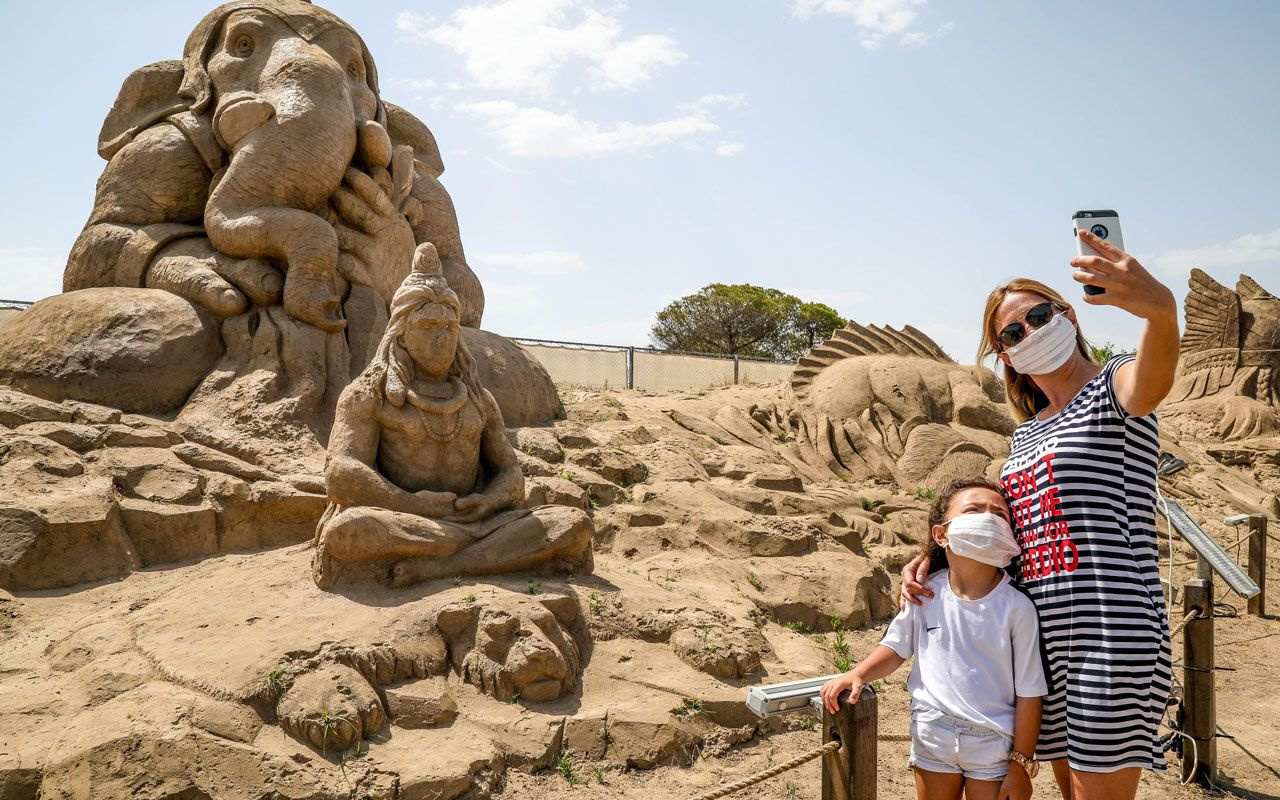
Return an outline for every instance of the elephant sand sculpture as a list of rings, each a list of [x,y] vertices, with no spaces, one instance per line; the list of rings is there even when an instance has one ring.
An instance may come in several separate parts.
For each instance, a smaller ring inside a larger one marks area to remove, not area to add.
[[[412,271],[392,300],[390,321],[371,364],[341,393],[325,475],[330,505],[317,528],[313,576],[322,589],[370,578],[400,585],[433,578],[510,572],[555,565],[573,572],[590,570],[593,525],[585,510],[551,505],[528,509],[515,508],[524,501],[524,479],[497,405],[481,384],[468,348],[459,336],[460,303],[445,281],[434,248],[428,242],[418,247]]]
[[[415,245],[432,242],[459,307],[458,323],[510,425],[544,424],[564,413],[546,370],[511,341],[481,330],[484,291],[465,259],[452,200],[438,179],[444,168],[433,135],[415,116],[381,99],[375,63],[358,33],[331,12],[303,0],[242,0],[217,6],[188,36],[181,61],[158,61],[128,76],[100,132],[98,152],[106,161],[89,219],[67,258],[63,294],[42,300],[0,330],[0,383],[53,401],[80,400],[132,412],[167,415],[181,434],[284,474],[320,473],[338,394],[368,363],[385,327],[390,299],[410,269]]]
[[[272,0],[222,4],[200,21],[187,40],[182,61],[158,62],[128,77],[100,133],[99,153],[110,162],[100,180],[93,212],[67,263],[64,291],[105,285],[170,289],[224,318],[243,312],[246,298],[264,305],[277,301],[281,281],[265,259],[283,261],[288,268],[283,286],[285,309],[294,317],[331,331],[343,328],[333,276],[343,265],[333,224],[336,210],[352,198],[340,188],[352,165],[369,174],[406,211],[416,242],[433,241],[441,255],[448,278],[463,302],[465,326],[479,327],[484,294],[464,258],[451,201],[437,179],[443,168],[432,134],[408,113],[381,101],[375,62],[356,32],[332,13],[303,0]],[[363,264],[364,269],[392,273],[367,276],[386,302],[407,270],[407,262],[399,264]],[[387,170],[396,154],[393,142],[413,149],[401,154],[393,177]],[[208,237],[198,246],[181,240]]]

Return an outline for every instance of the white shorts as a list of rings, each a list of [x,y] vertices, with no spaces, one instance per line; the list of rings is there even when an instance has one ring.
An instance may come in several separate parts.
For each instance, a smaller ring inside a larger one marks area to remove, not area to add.
[[[978,780],[1002,780],[1008,772],[1008,761],[1012,748],[1012,737],[999,731],[976,725],[969,721],[930,710],[913,712],[910,730],[912,743],[909,762],[911,766],[931,772],[958,774]]]

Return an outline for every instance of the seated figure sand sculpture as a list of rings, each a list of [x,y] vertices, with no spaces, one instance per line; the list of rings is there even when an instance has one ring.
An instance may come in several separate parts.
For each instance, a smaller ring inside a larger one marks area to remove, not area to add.
[[[524,479],[495,401],[479,382],[474,361],[460,335],[460,303],[444,278],[436,249],[426,242],[417,248],[411,273],[393,296],[388,327],[369,366],[341,394],[330,442],[325,476],[330,505],[317,528],[313,577],[322,588],[358,580],[390,580],[395,586],[433,578],[510,572],[540,567],[582,571],[590,569],[593,525],[584,510],[562,506],[518,509],[524,498]]]

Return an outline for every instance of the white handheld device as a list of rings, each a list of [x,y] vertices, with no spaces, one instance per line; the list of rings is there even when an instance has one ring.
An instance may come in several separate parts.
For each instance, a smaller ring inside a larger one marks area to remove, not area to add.
[[[1123,251],[1124,247],[1118,214],[1113,210],[1080,210],[1073,215],[1074,230],[1088,230],[1097,236]],[[1078,256],[1096,256],[1100,254],[1084,242],[1079,236],[1075,234]],[[1084,289],[1085,293],[1094,295],[1104,293],[1105,289],[1097,286],[1085,284]]]

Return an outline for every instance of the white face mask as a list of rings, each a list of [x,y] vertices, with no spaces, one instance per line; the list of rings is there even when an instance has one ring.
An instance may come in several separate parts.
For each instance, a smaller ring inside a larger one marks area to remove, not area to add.
[[[1021,549],[1013,535],[1010,525],[1003,517],[992,513],[971,513],[959,515],[944,523],[948,528],[948,539],[947,548],[955,554],[1000,568],[1007,567],[1015,556],[1020,555]]]
[[[1014,370],[1023,375],[1040,375],[1052,373],[1067,362],[1076,348],[1077,330],[1064,313],[1057,313],[1047,324],[1031,333],[1021,342],[1005,351]]]

